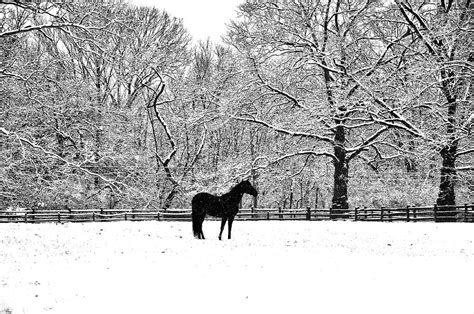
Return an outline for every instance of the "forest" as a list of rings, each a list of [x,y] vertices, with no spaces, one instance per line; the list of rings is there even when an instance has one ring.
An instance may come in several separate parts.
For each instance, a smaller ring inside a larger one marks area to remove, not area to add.
[[[470,0],[379,0],[245,0],[238,8],[238,17],[230,22],[222,42],[194,41],[182,21],[156,8],[135,6],[124,1],[0,1],[0,210],[10,207],[63,209],[100,208],[150,209],[189,208],[192,196],[198,192],[223,193],[242,179],[248,178],[259,191],[258,198],[245,198],[242,206],[268,208],[346,208],[358,206],[401,206],[430,204],[449,205],[472,202],[474,189],[472,124],[474,119],[472,85],[474,72],[473,27],[473,6]]]

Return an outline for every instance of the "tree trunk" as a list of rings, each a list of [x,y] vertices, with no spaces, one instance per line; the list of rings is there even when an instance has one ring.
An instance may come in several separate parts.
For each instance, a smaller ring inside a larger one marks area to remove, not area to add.
[[[250,150],[252,163],[255,159],[255,157],[256,153],[255,150],[254,137],[256,138],[257,135],[251,132],[250,133]],[[257,189],[258,184],[257,183],[257,173],[255,169],[252,164],[251,173],[252,183],[255,189]],[[254,196],[253,199],[253,207],[256,208],[258,207],[258,196]]]
[[[457,148],[456,144],[444,147],[441,151],[442,163],[440,178],[439,195],[438,193],[437,205],[443,206],[444,205],[455,205],[455,183],[456,179],[455,160],[455,156]]]
[[[344,127],[340,125],[336,127],[335,141],[334,152],[336,158],[334,161],[334,185],[332,203],[332,208],[338,210],[345,209],[349,209],[348,200],[348,161],[346,157],[346,151],[343,145],[345,141],[345,132]],[[332,218],[340,218],[343,212],[338,211]]]
[[[342,160],[338,159],[334,161],[334,188],[332,202],[332,208],[337,209],[349,209],[348,200],[348,192],[347,194],[348,186],[348,166],[347,162],[343,159]],[[340,159],[341,156],[335,155]]]
[[[163,209],[166,210],[171,207],[173,201],[178,191],[177,190],[178,185],[173,185],[173,187],[172,189],[167,196],[165,200],[163,205]]]
[[[96,103],[97,107],[96,110],[96,114],[97,124],[95,132],[95,145],[94,152],[95,172],[99,172],[98,166],[99,167],[98,163],[100,159],[100,152],[102,147],[101,138],[101,134],[102,116],[101,112],[102,100],[101,94],[102,90],[102,86],[101,82],[102,78],[102,72],[99,59],[96,62],[96,84],[95,82],[96,88]],[[100,189],[100,184],[98,176],[94,176],[94,183],[95,189]]]
[[[437,201],[437,205],[440,206],[455,205],[455,184],[457,175],[455,167],[458,144],[458,140],[456,138],[456,126],[455,128],[457,105],[456,98],[453,94],[450,88],[450,81],[446,80],[443,80],[442,90],[446,97],[448,104],[448,123],[446,133],[449,142],[441,149],[440,153],[442,160],[442,166],[440,172],[440,180],[439,191]],[[440,207],[436,216],[436,222],[451,222],[456,221],[455,214],[448,212],[454,210],[451,208],[446,208]],[[454,74],[442,72],[442,78],[448,77],[451,78]]]
[[[292,209],[293,207],[293,190],[291,190],[289,197],[289,208]]]
[[[255,173],[252,173],[253,186],[254,186],[256,190],[258,187],[256,179]],[[253,207],[256,208],[258,207],[258,196],[253,196]]]
[[[318,208],[319,194],[319,187],[316,187],[315,196],[315,204],[314,208],[316,209]]]
[[[451,208],[444,208],[441,206],[455,205],[455,186],[457,174],[456,171],[455,166],[457,147],[457,142],[455,142],[442,148],[440,153],[442,158],[442,165],[440,175],[440,181],[438,197],[436,202],[439,207],[436,219],[437,222],[456,222],[455,214],[448,212],[454,210]]]

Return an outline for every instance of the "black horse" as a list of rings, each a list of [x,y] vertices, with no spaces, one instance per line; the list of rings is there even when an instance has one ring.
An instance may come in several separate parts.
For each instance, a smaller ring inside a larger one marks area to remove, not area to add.
[[[222,233],[224,229],[226,221],[228,220],[228,239],[231,239],[231,231],[233,220],[239,209],[239,204],[245,192],[256,197],[258,193],[248,180],[244,180],[231,189],[228,193],[218,196],[206,193],[199,193],[194,196],[192,200],[192,223],[194,236],[199,239],[205,239],[202,229],[202,225],[206,215],[222,218],[219,240],[221,240]]]

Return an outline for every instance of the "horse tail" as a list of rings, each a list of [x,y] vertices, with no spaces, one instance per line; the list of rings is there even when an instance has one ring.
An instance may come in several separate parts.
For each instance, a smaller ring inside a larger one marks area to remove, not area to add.
[[[192,214],[192,223],[193,233],[195,238],[199,238],[201,233],[202,233],[202,222],[198,214],[194,208],[193,207]]]
[[[197,203],[193,197],[192,204],[192,226],[194,237],[200,239],[203,232],[202,231],[202,223],[203,225],[202,213],[200,213],[199,207]]]

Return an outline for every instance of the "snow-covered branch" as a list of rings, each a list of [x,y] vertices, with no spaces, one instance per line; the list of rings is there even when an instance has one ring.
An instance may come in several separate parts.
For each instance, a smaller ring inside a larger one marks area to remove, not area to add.
[[[71,162],[66,159],[36,143],[21,136],[15,132],[10,131],[0,126],[0,131],[3,135],[16,138],[20,142],[26,144],[32,148],[36,150],[40,151],[45,155],[49,157],[60,161],[70,167],[78,169],[83,172],[94,177],[98,178],[112,187],[119,191],[121,191],[120,187],[129,188],[129,186],[123,183],[107,178],[102,175],[95,172],[91,171],[84,166],[85,162],[79,164]]]
[[[233,119],[241,121],[253,123],[261,125],[273,130],[279,133],[291,136],[305,138],[310,138],[318,140],[329,143],[334,143],[333,139],[315,134],[314,133],[310,133],[294,131],[287,130],[276,126],[254,117],[248,118],[240,116],[231,116]]]
[[[377,131],[371,136],[369,137],[356,147],[352,149],[347,150],[350,154],[348,158],[349,162],[351,160],[358,155],[365,149],[373,144],[376,139],[382,134],[388,130],[390,130],[389,129],[386,125],[386,127],[381,128]]]
[[[105,27],[84,26],[84,25],[71,22],[60,22],[62,23],[54,22],[44,24],[31,26],[29,25],[21,28],[5,31],[0,33],[0,38],[19,34],[33,31],[37,31],[47,29],[60,29],[70,27],[77,28],[89,31],[92,30],[101,30]]]

